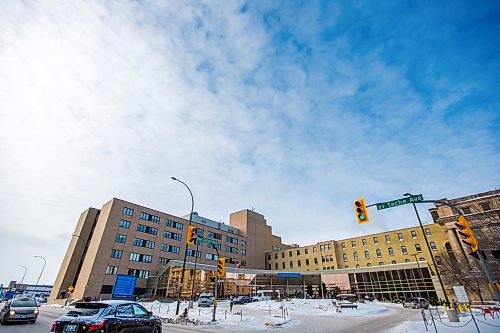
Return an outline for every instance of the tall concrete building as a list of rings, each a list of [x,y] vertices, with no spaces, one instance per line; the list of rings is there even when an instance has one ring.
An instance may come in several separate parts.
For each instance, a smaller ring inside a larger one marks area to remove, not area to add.
[[[74,299],[80,299],[89,296],[93,298],[110,298],[117,274],[133,275],[137,277],[135,295],[147,294],[148,278],[155,276],[161,268],[171,260],[183,260],[189,216],[179,217],[115,198],[104,204],[101,209],[89,208],[82,213],[78,222],[54,285],[48,302],[61,302],[69,296]],[[278,248],[287,248],[287,244],[282,244],[280,237],[272,235],[272,230],[262,215],[248,210],[232,213],[228,225],[193,214],[192,222],[197,228],[198,235],[219,241],[219,254],[226,258],[227,267],[264,268],[265,262],[265,252]],[[203,265],[215,265],[217,258],[216,250],[207,243],[199,243],[198,247],[190,244],[187,255],[188,261],[196,261]],[[72,295],[68,294],[73,287]]]

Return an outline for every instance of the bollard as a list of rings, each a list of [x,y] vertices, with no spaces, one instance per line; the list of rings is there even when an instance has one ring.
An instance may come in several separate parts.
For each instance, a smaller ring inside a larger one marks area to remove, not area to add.
[[[447,312],[448,318],[450,322],[459,322],[459,319],[458,314],[456,310],[452,308],[451,308],[447,310]]]
[[[240,314],[240,322],[242,322],[243,312],[241,309]]]
[[[224,316],[225,320],[226,322],[227,316],[227,310],[225,310],[225,318]]]

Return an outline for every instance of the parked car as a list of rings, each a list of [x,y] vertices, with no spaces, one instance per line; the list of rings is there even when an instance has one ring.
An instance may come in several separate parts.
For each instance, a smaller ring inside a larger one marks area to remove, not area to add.
[[[50,332],[59,333],[73,333],[94,332],[104,333],[137,332],[161,333],[162,324],[159,318],[155,316],[149,311],[136,302],[112,300],[110,301],[86,302],[78,302],[73,309],[53,322]]]
[[[421,308],[427,309],[429,308],[429,304],[427,300],[424,298],[414,297],[410,297],[408,300],[403,302],[403,307],[406,308],[412,308],[416,309]]]
[[[0,312],[0,323],[3,325],[8,322],[15,322],[23,321],[31,323],[35,323],[37,319],[39,311],[37,304],[35,300],[27,297],[22,297],[24,298],[19,298],[10,300],[6,302]]]
[[[252,299],[248,296],[238,296],[233,299],[234,304],[242,304],[251,303],[252,301]]]
[[[212,305],[213,301],[213,297],[209,294],[202,294],[199,296],[198,303],[198,307],[209,307]]]

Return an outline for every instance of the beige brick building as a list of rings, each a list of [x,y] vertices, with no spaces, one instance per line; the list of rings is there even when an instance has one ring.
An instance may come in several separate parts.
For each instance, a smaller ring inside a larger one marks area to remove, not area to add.
[[[104,204],[101,209],[90,208],[82,213],[78,222],[54,285],[49,302],[61,302],[68,297],[78,299],[89,296],[93,298],[110,298],[117,274],[133,275],[137,277],[135,295],[149,294],[148,278],[156,275],[170,260],[183,260],[189,216],[179,217],[115,198]],[[278,248],[286,248],[279,237],[272,235],[272,230],[262,215],[247,209],[231,214],[229,225],[210,220],[194,214],[192,219],[199,235],[219,241],[219,254],[226,258],[226,266],[235,268],[237,264],[247,268],[264,268],[265,260],[265,252]],[[215,265],[217,260],[216,251],[205,242],[197,246],[189,245],[187,261],[196,261],[201,264]],[[75,287],[73,293],[68,295],[69,286]]]

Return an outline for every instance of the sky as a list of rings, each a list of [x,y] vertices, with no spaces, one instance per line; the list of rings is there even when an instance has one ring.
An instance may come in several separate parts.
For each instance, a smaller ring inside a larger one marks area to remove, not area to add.
[[[263,216],[285,243],[305,245],[417,225],[411,205],[380,211],[369,208],[370,223],[357,224],[352,202],[362,196],[368,204],[401,198],[403,193],[423,194],[425,199],[453,198],[500,187],[500,95],[498,81],[500,74],[500,2],[491,1],[186,1],[8,1],[0,1],[0,247],[1,254],[0,283],[20,281],[27,266],[26,283],[36,283],[43,266],[42,256],[48,261],[39,283],[53,284],[81,211],[91,207],[99,208],[113,196],[178,216],[189,213],[191,202],[187,188],[169,178],[173,175],[187,183],[193,192],[196,212],[205,217],[227,223],[231,212],[252,208]],[[431,222],[427,204],[418,205],[423,221]]]

